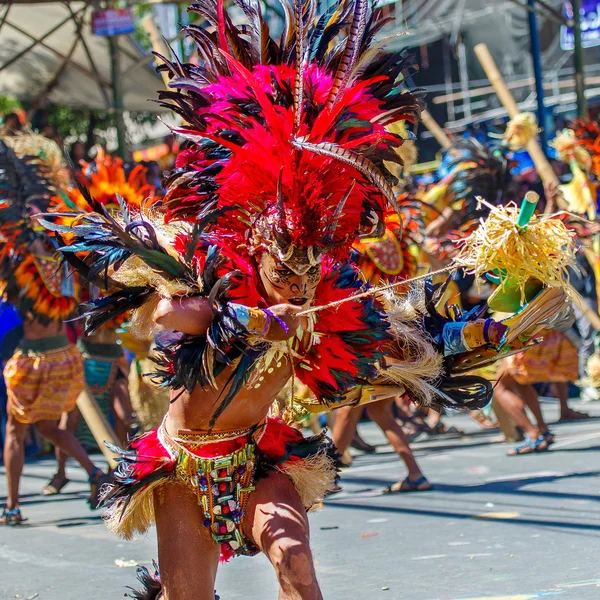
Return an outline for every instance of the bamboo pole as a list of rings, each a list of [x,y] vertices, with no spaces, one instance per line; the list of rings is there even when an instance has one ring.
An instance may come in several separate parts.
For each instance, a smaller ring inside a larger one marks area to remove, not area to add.
[[[520,112],[519,108],[496,65],[496,64],[485,43],[482,43],[475,46],[474,51],[499,99],[511,118],[516,117]],[[559,181],[550,164],[536,140],[532,139],[526,146],[526,149],[530,155],[533,161],[537,171],[542,181],[545,186],[557,186]]]
[[[154,52],[156,52],[167,58],[169,57],[171,53],[170,49],[161,34],[155,21],[153,14],[147,14],[142,20],[142,24],[150,40]],[[169,88],[169,78],[167,73],[161,70],[161,74],[165,87]],[[161,61],[155,56],[154,62],[155,66],[161,65]]]
[[[77,405],[93,436],[100,449],[109,463],[110,468],[114,469],[118,465],[115,455],[105,446],[104,442],[107,441],[116,446],[120,446],[121,444],[106,419],[95,400],[88,390],[84,389],[80,394],[77,400]]]
[[[581,311],[596,331],[600,331],[600,317],[596,311],[590,307],[582,296],[569,284],[569,295],[574,303]]]
[[[436,140],[440,145],[443,149],[447,149],[452,145],[452,141],[449,137],[426,109],[421,112],[421,121],[425,126],[432,134]]]

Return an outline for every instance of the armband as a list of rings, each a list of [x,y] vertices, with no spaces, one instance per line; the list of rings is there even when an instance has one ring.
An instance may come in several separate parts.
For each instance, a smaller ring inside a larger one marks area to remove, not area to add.
[[[271,323],[272,317],[267,311],[253,307],[248,307],[244,305],[236,303],[228,303],[228,308],[231,312],[236,320],[241,325],[251,334],[260,336],[264,336],[268,333]]]

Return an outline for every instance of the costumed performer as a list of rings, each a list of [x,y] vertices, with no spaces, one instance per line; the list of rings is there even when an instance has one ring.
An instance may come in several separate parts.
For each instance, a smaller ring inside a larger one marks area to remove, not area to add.
[[[24,463],[24,443],[29,424],[33,424],[42,437],[78,461],[88,474],[91,490],[89,502],[92,508],[97,507],[99,487],[104,480],[101,469],[96,467],[72,433],[60,430],[57,423],[62,414],[72,411],[83,388],[83,365],[79,350],[68,340],[63,321],[71,316],[77,307],[75,278],[67,276],[65,269],[54,256],[55,247],[49,234],[36,223],[36,214],[47,211],[52,195],[60,193],[68,181],[68,171],[63,163],[60,150],[54,142],[38,134],[25,133],[0,139],[0,230],[3,241],[0,259],[0,284],[3,298],[15,305],[23,317],[23,340],[4,368],[8,399],[8,416],[4,454],[8,492],[7,503],[0,518],[0,524],[16,524],[24,521],[19,506],[19,485]]]
[[[415,228],[418,231],[424,229],[411,223],[416,220],[414,212],[419,215],[418,208],[406,199],[399,199],[400,215],[390,210],[385,216],[385,231],[382,236],[363,238],[354,244],[355,259],[362,275],[371,285],[378,285],[381,281],[392,282],[408,279],[417,275],[417,266],[416,259],[410,248],[412,241],[406,234]],[[393,413],[396,396],[392,394],[388,399],[369,404],[366,409],[369,418],[379,426],[393,448],[406,466],[408,473],[406,478],[384,488],[384,493],[392,493],[414,491],[424,491],[432,489],[432,485],[423,474],[410,447],[409,440]],[[351,443],[359,421],[365,408],[361,406],[356,407],[346,406],[335,411],[335,421],[332,428],[332,438],[338,452],[342,455]]]
[[[132,421],[132,409],[128,387],[129,367],[117,331],[124,323],[127,318],[123,315],[106,323],[93,334],[80,336],[77,343],[84,360],[85,386],[107,418],[113,415],[115,432],[121,444],[126,444]],[[127,206],[139,208],[143,201],[150,204],[155,201],[156,189],[147,182],[144,167],[138,164],[126,176],[122,159],[105,154],[101,148],[92,163],[81,162],[80,169],[73,175],[86,187],[96,200],[108,209],[119,209],[119,202],[125,202]],[[75,208],[84,211],[92,211],[77,186],[66,187],[66,195],[54,196],[49,208],[49,212],[61,212]],[[66,455],[57,448],[56,452],[58,466],[57,471],[43,490],[44,495],[53,495],[59,493],[69,481],[66,474]],[[61,427],[76,434],[80,439],[90,432],[76,407],[71,413],[63,415]],[[98,295],[93,287],[83,287],[81,296],[83,301],[91,295]]]
[[[384,127],[417,116],[420,104],[412,94],[398,90],[407,59],[370,45],[387,18],[367,0],[336,3],[318,18],[316,1],[298,2],[293,7],[285,1],[286,25],[281,41],[271,40],[258,6],[240,2],[251,25],[235,26],[221,3],[204,2],[191,8],[214,28],[186,27],[201,56],[200,66],[164,60],[173,89],[160,95],[165,106],[181,114],[185,125],[174,130],[196,144],[178,155],[175,170],[168,176],[162,214],[122,208],[118,217],[89,197],[96,214],[82,214],[70,228],[46,223],[53,230],[74,235],[74,243],[61,249],[65,258],[88,277],[115,292],[86,307],[88,332],[125,310],[136,309],[130,325],[147,339],[143,324],[155,321],[166,330],[158,344],[161,378],[172,389],[169,410],[160,427],[131,442],[105,495],[107,524],[126,539],[156,523],[162,583],[145,572],[146,598],[212,599],[218,561],[263,551],[275,568],[283,598],[321,598],[310,551],[306,511],[331,490],[337,473],[325,435],[307,438],[282,420],[267,417],[273,401],[290,377],[299,379],[311,389],[320,412],[349,403],[368,402],[409,389],[411,396],[453,407],[481,406],[489,401],[491,385],[481,378],[453,373],[451,357],[463,357],[470,365],[477,364],[478,346],[485,346],[488,359],[502,351],[513,336],[511,327],[467,313],[458,321],[438,315],[429,284],[403,299],[382,296],[387,308],[363,285],[348,256],[352,245],[360,234],[381,235],[385,211],[396,203],[385,161],[399,161],[394,149],[403,141]],[[515,322],[527,330],[528,309]],[[78,251],[90,252],[82,265],[74,257]]]

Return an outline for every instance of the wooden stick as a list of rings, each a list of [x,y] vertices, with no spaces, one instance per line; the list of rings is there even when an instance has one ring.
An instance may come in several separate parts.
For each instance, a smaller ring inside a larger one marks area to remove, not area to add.
[[[77,405],[93,436],[97,444],[107,460],[111,469],[116,468],[117,464],[115,455],[105,446],[104,441],[107,441],[116,446],[121,446],[121,442],[117,438],[96,401],[90,393],[88,389],[84,389],[80,394],[77,400]]]
[[[447,149],[452,145],[452,141],[449,137],[426,109],[421,112],[421,120],[425,126],[431,133],[443,149]]]
[[[306,316],[310,314],[337,307],[347,302],[354,301],[373,296],[385,291],[446,273],[457,268],[453,265],[435,271],[431,271],[411,278],[388,284],[371,288],[368,291],[352,295],[337,301],[334,301],[325,305],[320,305],[312,307],[297,313],[297,316]]]
[[[573,302],[581,311],[596,331],[600,331],[600,317],[597,312],[590,307],[582,296],[569,284],[568,288],[568,292]]]
[[[474,51],[497,95],[500,101],[509,114],[510,118],[514,118],[521,112],[518,107],[498,68],[485,43],[481,43],[475,46]],[[539,175],[544,185],[558,185],[559,181],[550,164],[536,140],[534,138],[525,146],[532,159]]]
[[[147,14],[142,20],[142,24],[150,40],[154,52],[156,52],[167,58],[170,56],[171,52],[160,33],[155,21],[153,14]],[[162,71],[161,75],[165,86],[168,90],[169,77],[166,72]],[[155,66],[161,65],[161,61],[155,56],[154,61]]]

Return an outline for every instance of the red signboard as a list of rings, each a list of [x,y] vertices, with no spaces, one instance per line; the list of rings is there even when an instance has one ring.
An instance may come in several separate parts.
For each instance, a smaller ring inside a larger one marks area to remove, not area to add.
[[[98,10],[94,11],[92,19],[92,28],[95,35],[102,36],[109,36],[132,33],[134,30],[134,25],[132,15],[129,8],[123,9],[114,9]]]

